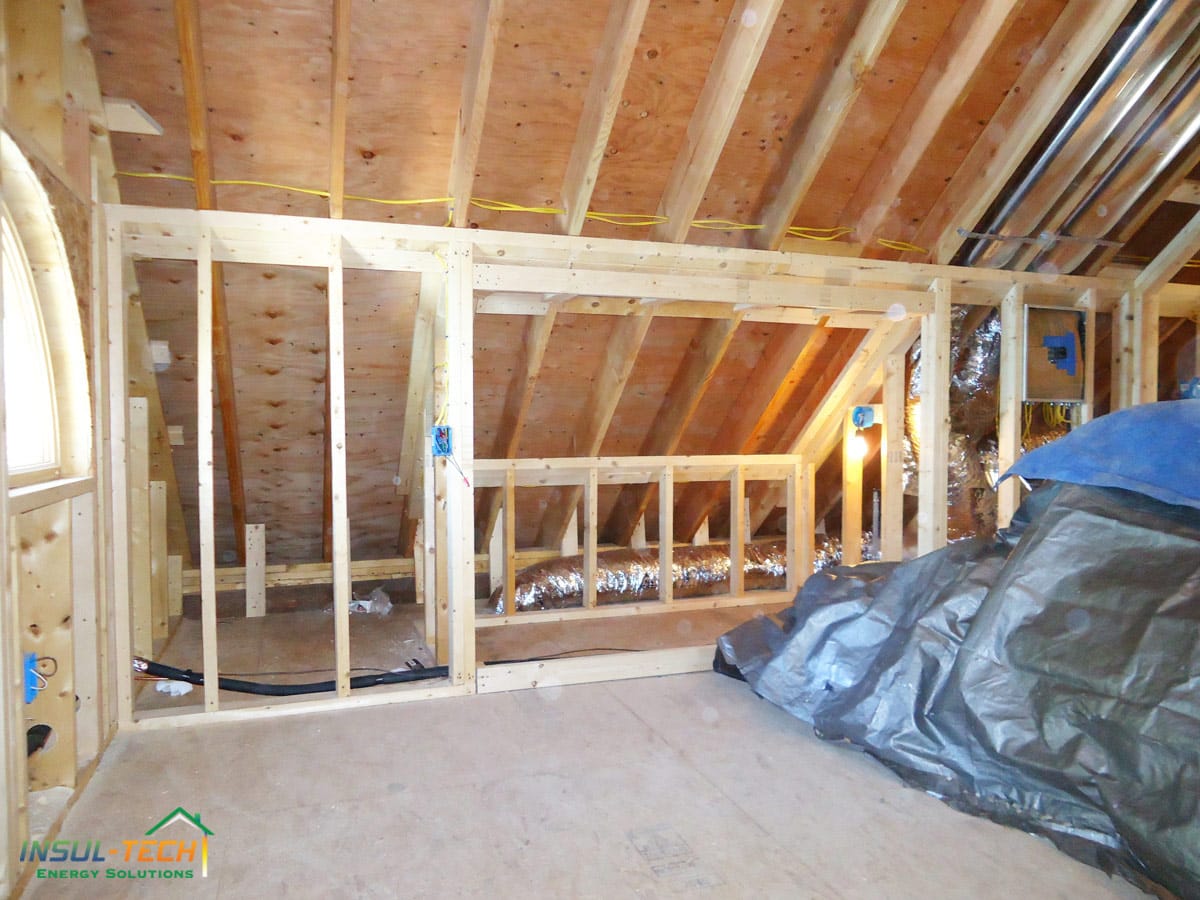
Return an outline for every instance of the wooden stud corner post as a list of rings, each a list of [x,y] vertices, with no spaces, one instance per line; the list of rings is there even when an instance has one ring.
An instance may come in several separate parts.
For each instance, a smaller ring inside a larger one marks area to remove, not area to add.
[[[660,599],[667,604],[673,602],[673,554],[674,532],[673,516],[674,504],[674,471],[669,465],[662,469],[659,479],[659,575]]]
[[[473,684],[475,676],[475,629],[474,494],[473,490],[474,456],[473,383],[473,244],[463,241],[451,244],[448,263],[444,335],[435,335],[435,340],[445,340],[447,362],[447,423],[451,429],[453,457],[446,479],[446,541],[438,547],[438,553],[448,555],[450,679],[454,685]]]
[[[918,532],[918,552],[922,555],[945,546],[947,539],[947,505],[949,430],[950,332],[951,293],[949,278],[936,278],[931,287],[934,303],[933,310],[923,316],[921,324],[921,404],[919,421],[920,437]]]
[[[594,608],[597,604],[597,587],[596,582],[598,543],[597,516],[598,498],[598,473],[593,465],[588,470],[584,494],[584,545],[583,568],[584,589],[583,604],[585,608]]]
[[[905,353],[893,353],[885,360],[883,395],[883,432],[881,481],[880,548],[882,561],[901,561],[903,554],[903,531],[904,525],[903,502],[904,474],[903,470],[905,397]]]
[[[843,457],[842,470],[842,564],[853,566],[862,562],[862,533],[863,457],[858,451],[858,430],[853,423],[852,416],[848,411],[844,418],[842,448]]]
[[[1025,313],[1022,285],[1014,285],[1001,303],[1001,344],[998,433],[998,469],[1002,474],[1019,459],[1023,426],[1023,409],[1025,362]],[[997,525],[1001,528],[1007,527],[1020,502],[1020,480],[1011,477],[997,486]]]
[[[265,544],[265,524],[246,524],[245,569],[245,597],[247,617],[263,617],[266,613],[266,567]]]
[[[200,535],[201,608],[203,670],[206,675],[204,687],[204,704],[206,711],[213,712],[219,708],[216,588],[215,553],[213,375],[212,307],[213,299],[212,233],[205,226],[201,231],[198,249],[197,272],[197,417],[198,495]]]
[[[338,697],[348,697],[350,692],[349,608],[351,596],[350,548],[347,491],[347,458],[346,435],[343,265],[341,235],[337,234],[330,241],[328,270],[328,318],[329,400],[332,520],[332,565],[335,653],[335,674]]]
[[[741,595],[744,591],[744,548],[746,540],[745,489],[745,469],[739,464],[734,470],[730,478],[729,534],[730,556],[730,594],[734,596]]]

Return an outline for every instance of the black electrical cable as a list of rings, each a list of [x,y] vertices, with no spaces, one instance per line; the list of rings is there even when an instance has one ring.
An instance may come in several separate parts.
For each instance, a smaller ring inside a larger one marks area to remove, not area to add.
[[[218,687],[223,690],[269,696],[287,696],[334,691],[337,685],[335,680],[298,684],[274,684],[248,681],[218,676]],[[386,672],[352,677],[349,684],[352,689],[448,677],[447,665],[394,672]],[[204,674],[181,669],[136,657],[132,662],[136,671],[153,676],[200,686],[204,685]]]
[[[591,647],[563,651],[547,655],[510,659],[486,660],[483,665],[508,665],[529,662],[549,661],[579,654],[614,652],[642,652],[636,648],[612,647]]]

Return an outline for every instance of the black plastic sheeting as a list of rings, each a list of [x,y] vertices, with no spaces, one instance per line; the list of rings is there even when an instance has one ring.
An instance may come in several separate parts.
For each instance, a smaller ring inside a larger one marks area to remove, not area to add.
[[[825,739],[851,741],[897,771],[905,780],[963,810],[1047,836],[1067,853],[1144,886],[1146,877],[1187,898],[1200,898],[1200,511],[1117,489],[1049,482],[1029,497],[1010,527],[994,541],[968,540],[908,562],[834,568],[810,577],[779,623],[764,617],[747,622],[719,639],[716,669],[746,679],[755,692],[807,722]]]

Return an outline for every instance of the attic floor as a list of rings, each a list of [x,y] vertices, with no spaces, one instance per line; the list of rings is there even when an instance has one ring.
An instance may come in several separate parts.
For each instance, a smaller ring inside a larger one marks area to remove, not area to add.
[[[559,622],[532,623],[476,629],[477,657],[481,662],[619,650],[644,650],[714,644],[717,637],[756,614],[773,613],[789,604],[774,604]],[[330,613],[317,609],[271,612],[261,617],[233,616],[217,620],[219,668],[224,675],[286,683],[319,681],[331,678],[334,655],[333,620]],[[388,615],[353,614],[350,620],[351,666],[387,670],[402,667],[413,657],[428,667],[436,662],[424,640],[424,607],[408,604],[394,606]],[[203,670],[203,656],[200,621],[194,618],[183,618],[157,660],[179,668]],[[193,708],[200,702],[201,688],[179,697],[167,696],[145,684],[135,700],[138,711]],[[260,705],[269,701],[248,695],[221,691],[219,697],[222,707]],[[291,676],[272,673],[295,672]]]
[[[61,838],[113,842],[140,835],[178,805],[198,815],[211,830],[209,877],[182,882],[32,882],[32,897],[262,897],[713,898],[1142,897],[1133,887],[1065,857],[1039,838],[961,814],[898,781],[889,771],[853,749],[816,740],[809,728],[751,694],[745,686],[709,672],[690,675],[479,696],[133,734],[118,734],[64,825]]]

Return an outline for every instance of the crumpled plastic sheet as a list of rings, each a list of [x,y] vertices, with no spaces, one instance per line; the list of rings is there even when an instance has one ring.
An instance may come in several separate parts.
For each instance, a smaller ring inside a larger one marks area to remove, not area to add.
[[[906,781],[965,811],[1047,836],[1069,854],[1140,884],[1150,879],[1187,898],[1200,898],[1200,511],[1116,489],[1051,482],[1031,494],[998,540],[969,539],[911,561],[829,569],[810,578],[779,620],[757,617],[718,639],[717,669],[746,679],[755,692],[812,725],[819,737],[853,742],[899,773]]]

